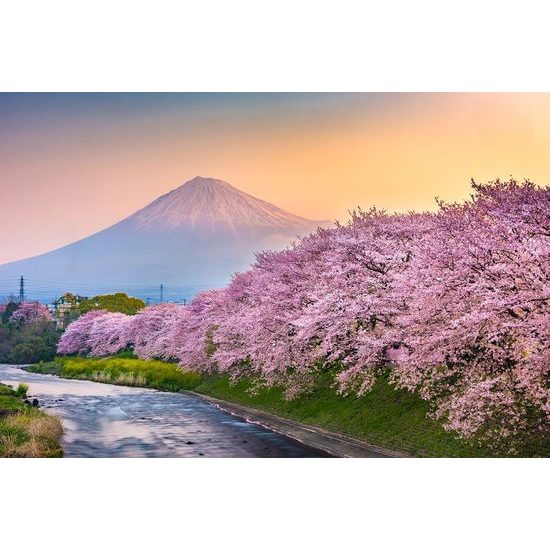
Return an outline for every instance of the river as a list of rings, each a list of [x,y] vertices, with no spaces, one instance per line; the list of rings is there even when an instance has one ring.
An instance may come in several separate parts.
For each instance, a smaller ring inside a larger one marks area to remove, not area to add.
[[[261,426],[233,416],[193,395],[163,392],[150,389],[103,384],[89,381],[64,379],[54,376],[31,373],[11,365],[0,365],[0,381],[15,386],[19,383],[29,384],[29,397],[38,399],[41,409],[62,419],[64,431],[62,442],[65,457],[322,457],[324,453]]]

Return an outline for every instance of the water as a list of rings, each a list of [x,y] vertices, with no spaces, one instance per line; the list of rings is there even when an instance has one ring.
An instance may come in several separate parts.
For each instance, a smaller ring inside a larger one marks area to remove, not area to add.
[[[38,399],[41,407],[46,413],[56,415],[62,419],[64,430],[62,444],[66,457],[322,457],[323,453],[260,426],[235,417],[192,395],[160,392],[149,389],[109,385],[88,381],[62,379],[54,376],[30,373],[10,365],[0,365],[0,381],[15,386],[22,382],[29,385],[29,397]]]

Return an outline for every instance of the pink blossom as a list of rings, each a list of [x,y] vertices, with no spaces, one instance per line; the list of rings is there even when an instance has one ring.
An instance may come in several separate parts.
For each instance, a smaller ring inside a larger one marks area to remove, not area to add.
[[[94,332],[94,323],[99,319],[109,314],[109,312],[100,310],[93,310],[83,315],[71,323],[67,328],[61,337],[57,346],[57,352],[66,355],[78,354],[79,355],[95,355],[94,351],[94,343],[97,343],[97,332]],[[115,326],[111,325],[109,326],[114,329],[114,334],[119,333]],[[90,339],[94,333],[94,342]]]
[[[135,353],[138,357],[145,359],[157,358],[162,359],[175,359],[175,353],[171,333],[175,326],[187,316],[187,309],[179,305],[166,303],[145,308],[130,318],[127,324],[125,337],[128,344],[132,346]]]
[[[15,310],[11,316],[11,321],[18,323],[31,323],[40,320],[52,321],[52,315],[45,305],[37,302],[24,302],[19,305],[18,310]]]

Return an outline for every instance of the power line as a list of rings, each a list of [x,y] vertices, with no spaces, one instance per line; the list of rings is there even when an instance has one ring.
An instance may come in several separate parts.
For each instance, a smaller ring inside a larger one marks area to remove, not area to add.
[[[124,292],[131,296],[143,299],[147,304],[168,302],[186,304],[197,294],[205,290],[209,290],[223,287],[225,285],[219,283],[215,284],[211,283],[176,285],[167,285],[163,283],[159,285],[148,283],[141,285],[135,283],[131,284],[126,284],[118,282],[107,284],[80,283],[75,281],[70,282],[63,280],[54,280],[42,278],[37,279],[21,276],[17,278],[0,278],[0,299],[4,301],[9,300],[10,295],[16,301],[36,300],[45,303],[49,303],[67,292],[84,295],[88,297],[98,295],[110,294],[118,292]]]
[[[59,286],[63,287],[72,286],[77,286],[97,288],[111,288],[115,287],[134,288],[138,289],[143,288],[160,288],[152,282],[141,284],[135,283],[128,283],[121,281],[115,281],[108,283],[93,283],[71,279],[66,279],[58,280],[38,278],[30,278],[26,277],[27,282],[30,280],[35,283],[47,286]],[[228,281],[224,283],[218,281],[214,282],[206,282],[168,285],[172,288],[210,287],[211,288],[227,284]],[[5,284],[10,284],[19,283],[20,278],[5,277],[0,279],[0,285]]]

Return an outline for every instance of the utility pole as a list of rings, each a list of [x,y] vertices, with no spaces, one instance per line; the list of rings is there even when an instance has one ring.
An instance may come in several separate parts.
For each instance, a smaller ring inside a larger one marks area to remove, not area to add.
[[[160,286],[160,303],[163,303],[164,301],[164,286],[162,283]]]
[[[22,303],[25,301],[24,286],[24,277],[22,276],[20,277],[19,294],[19,302]]]

